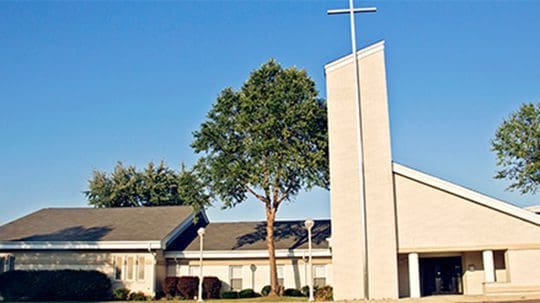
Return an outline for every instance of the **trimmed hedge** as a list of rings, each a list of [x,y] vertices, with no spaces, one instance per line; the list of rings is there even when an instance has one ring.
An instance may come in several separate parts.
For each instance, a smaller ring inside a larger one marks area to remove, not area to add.
[[[0,274],[0,294],[5,301],[91,301],[108,300],[112,298],[112,287],[110,279],[103,272],[95,271],[61,270],[27,271],[15,270],[17,271],[10,271]]]
[[[178,280],[177,289],[180,295],[185,299],[192,299],[197,295],[198,291],[198,285],[199,281],[198,277],[194,276],[182,276],[178,278]]]
[[[261,295],[257,293],[252,289],[244,289],[238,292],[238,297],[241,298],[251,298],[260,297]]]
[[[219,299],[220,297],[220,290],[221,292],[222,282],[216,277],[203,277],[203,298],[206,299]]]
[[[283,293],[284,296],[295,297],[304,297],[304,295],[301,290],[296,289],[292,288],[287,288],[289,289],[285,289]]]
[[[163,290],[165,296],[171,298],[177,296],[179,291],[178,291],[177,287],[179,279],[178,277],[166,277],[162,286]]]
[[[271,286],[269,285],[267,285],[263,287],[261,291],[262,296],[268,296],[268,294],[269,294],[271,290]]]
[[[235,291],[226,291],[222,293],[221,296],[222,299],[235,299],[239,298],[239,293]]]

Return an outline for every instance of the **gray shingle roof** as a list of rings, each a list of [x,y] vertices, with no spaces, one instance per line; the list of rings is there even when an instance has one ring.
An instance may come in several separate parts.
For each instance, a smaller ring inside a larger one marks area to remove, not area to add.
[[[211,223],[206,226],[206,230],[204,238],[204,250],[266,250],[266,222],[228,222],[226,223]],[[276,249],[307,249],[307,232],[304,226],[304,221],[280,221],[275,223],[275,243]],[[204,224],[200,223],[189,228],[179,237],[169,245],[167,251],[194,251],[199,250],[199,242],[196,230]],[[313,229],[313,248],[329,248],[329,244],[327,240],[331,233],[330,220],[316,220]]]
[[[0,227],[0,241],[159,241],[163,239],[193,213],[190,206],[165,206],[163,207],[116,208],[49,208],[43,209],[4,225]]]

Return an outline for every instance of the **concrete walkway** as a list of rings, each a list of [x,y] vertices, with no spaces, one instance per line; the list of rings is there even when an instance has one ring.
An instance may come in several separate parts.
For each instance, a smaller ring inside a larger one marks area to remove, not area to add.
[[[439,296],[432,296],[415,299],[407,298],[396,300],[377,300],[355,301],[335,301],[341,303],[482,303],[486,302],[495,303],[509,303],[513,302],[540,303],[540,295],[517,295],[507,296],[503,295],[493,296],[483,296],[479,295],[475,296],[459,295],[443,295]]]

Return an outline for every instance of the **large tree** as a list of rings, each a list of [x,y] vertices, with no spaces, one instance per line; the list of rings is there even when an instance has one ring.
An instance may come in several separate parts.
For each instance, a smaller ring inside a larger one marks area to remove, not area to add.
[[[238,91],[228,87],[222,91],[208,114],[207,119],[194,134],[193,149],[202,155],[197,165],[205,182],[214,196],[223,202],[225,208],[229,208],[247,200],[250,195],[262,203],[266,217],[266,241],[269,254],[271,294],[277,294],[277,275],[275,259],[274,226],[277,211],[284,201],[291,200],[303,189],[310,189],[316,186],[328,188],[329,184],[326,103],[319,98],[314,82],[305,71],[292,67],[284,69],[273,58],[253,72]]]
[[[163,161],[156,165],[151,161],[144,170],[138,170],[133,166],[125,166],[119,161],[111,174],[94,169],[93,176],[89,181],[88,190],[84,192],[90,204],[95,207],[130,207],[176,205],[188,205],[193,207],[197,212],[209,204],[209,197],[206,193],[204,185],[193,171],[188,170],[182,165],[179,171],[168,168]]]
[[[497,173],[495,178],[502,179],[506,179],[512,182],[508,188],[511,190],[519,190],[522,194],[529,193],[534,194],[540,187],[540,102],[522,104],[519,110],[510,114],[510,116],[500,125],[492,142],[492,150],[496,152],[497,158],[497,163],[501,168]]]

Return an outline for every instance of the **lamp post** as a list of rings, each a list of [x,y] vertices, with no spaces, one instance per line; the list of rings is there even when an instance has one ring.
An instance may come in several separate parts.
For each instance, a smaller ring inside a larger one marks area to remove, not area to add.
[[[309,219],[305,220],[304,224],[307,229],[308,233],[308,250],[309,254],[308,263],[309,283],[308,282],[309,290],[309,301],[314,301],[313,280],[313,276],[312,269],[313,271],[312,262],[312,227],[314,226],[314,222],[311,218],[307,218]]]
[[[199,268],[199,275],[198,296],[198,302],[203,302],[203,242],[205,231],[205,229],[201,227],[202,228],[199,228],[197,232],[199,236],[200,240],[200,249]]]

